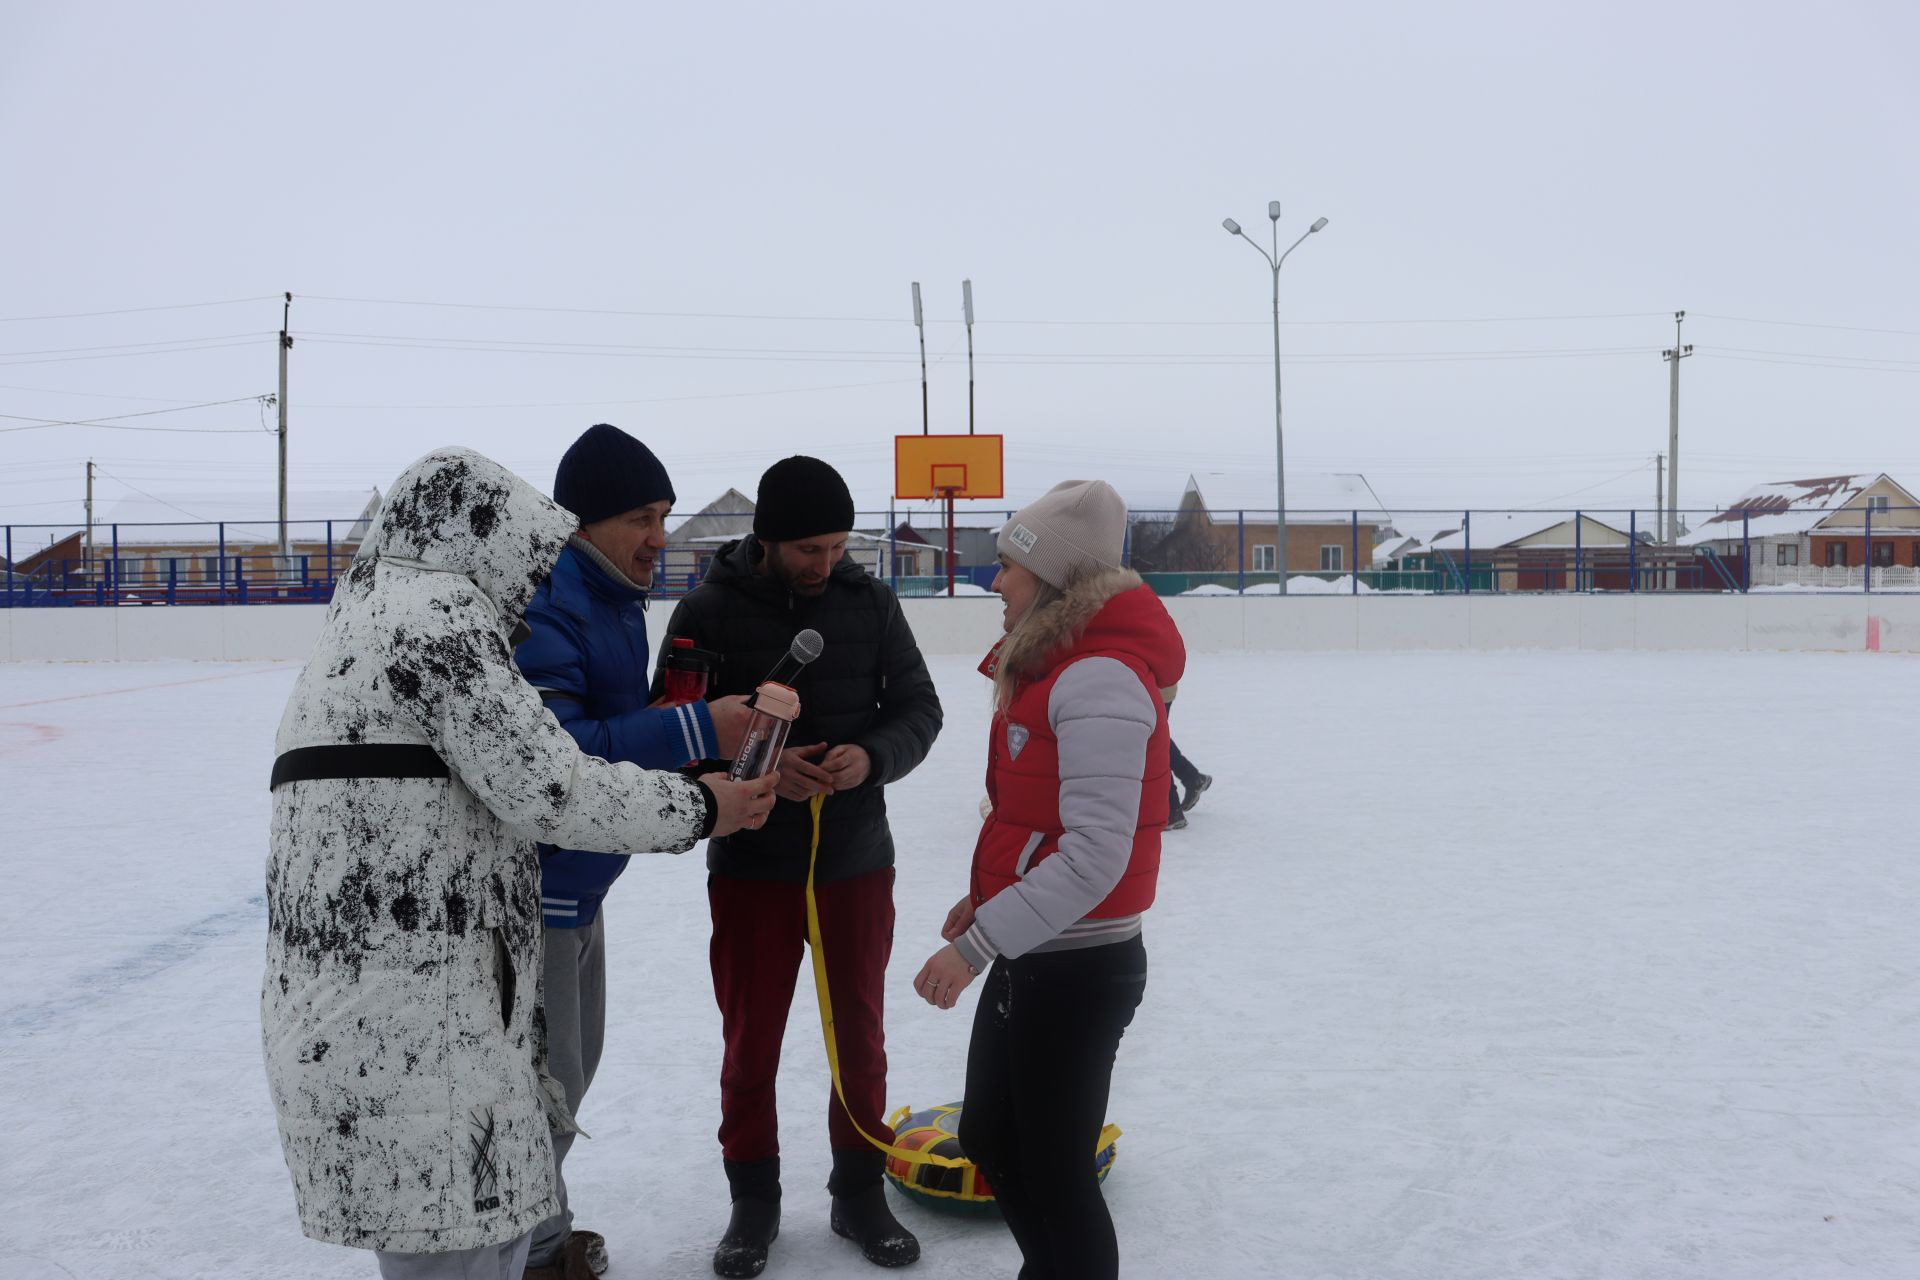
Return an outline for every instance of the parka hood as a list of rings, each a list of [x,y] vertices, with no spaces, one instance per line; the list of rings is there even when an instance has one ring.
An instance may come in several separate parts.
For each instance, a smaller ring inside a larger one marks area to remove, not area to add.
[[[535,591],[551,572],[578,523],[574,517],[503,466],[470,449],[445,446],[415,461],[396,479],[381,506],[375,525],[355,561],[391,560],[468,578],[495,603],[509,626],[518,625]]]

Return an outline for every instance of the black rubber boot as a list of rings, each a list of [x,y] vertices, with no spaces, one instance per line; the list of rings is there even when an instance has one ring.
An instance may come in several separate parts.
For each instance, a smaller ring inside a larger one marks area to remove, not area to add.
[[[744,1163],[724,1161],[733,1203],[729,1223],[713,1257],[713,1269],[717,1276],[734,1278],[757,1277],[767,1264],[771,1244],[778,1235],[780,1209],[779,1158],[775,1157],[768,1160]]]
[[[882,1267],[901,1267],[916,1262],[921,1255],[918,1239],[895,1219],[886,1200],[883,1179],[884,1157],[879,1151],[836,1151],[834,1155],[834,1171],[827,1186],[832,1196],[830,1227],[837,1235],[855,1241],[868,1261]]]

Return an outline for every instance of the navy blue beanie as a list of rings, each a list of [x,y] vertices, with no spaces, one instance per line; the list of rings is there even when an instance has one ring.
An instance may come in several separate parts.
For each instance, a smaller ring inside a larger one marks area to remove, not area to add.
[[[564,454],[556,472],[553,495],[556,502],[574,514],[585,525],[661,501],[673,502],[676,497],[665,467],[646,445],[614,426],[602,423],[587,429]]]

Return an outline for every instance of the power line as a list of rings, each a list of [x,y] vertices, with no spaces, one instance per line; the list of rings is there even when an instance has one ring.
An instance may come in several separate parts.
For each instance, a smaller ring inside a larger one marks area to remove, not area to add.
[[[1830,360],[1808,359],[1788,359],[1738,355],[1708,350],[1696,353],[1710,359],[1798,367],[1816,367],[1858,371],[1902,373],[1907,374],[1920,373],[1920,368],[1891,366],[1883,364],[1855,363],[1836,363]]]
[[[174,397],[137,396],[91,391],[30,387],[15,385],[0,384],[0,390],[18,391],[39,394],[74,396],[157,403],[187,404],[191,401]]]
[[[1920,360],[1866,356],[1851,356],[1834,353],[1799,352],[1714,346],[1701,346],[1701,350],[1757,355],[1827,360],[1920,366]]]
[[[912,354],[855,349],[703,348],[617,344],[546,343],[509,340],[305,333],[298,336],[306,342],[411,350],[442,350],[486,353],[666,360],[838,364],[915,363]],[[1299,353],[1285,357],[1286,362],[1324,364],[1405,363],[1640,356],[1651,350],[1643,346],[1599,348],[1550,348],[1417,352]],[[1135,365],[1143,367],[1265,364],[1272,357],[1259,353],[1105,353],[1037,352],[980,356],[980,363],[1013,366]]]
[[[253,429],[138,427],[123,425],[121,420],[181,412],[248,402],[259,402],[266,398],[256,395],[221,401],[105,416],[88,420],[45,420],[14,414],[0,413],[0,418],[31,423],[26,426],[0,428],[0,433],[31,431],[65,426],[94,427],[105,429],[216,434],[253,433]]]
[[[511,410],[545,408],[576,408],[642,405],[694,401],[772,396],[812,392],[914,384],[918,379],[890,379],[879,381],[726,393],[715,393],[636,399],[562,402],[407,404],[303,404],[304,410]]]
[[[118,476],[107,472],[102,468],[96,468],[99,474],[116,482],[148,499],[172,510],[188,516],[195,520],[210,523],[218,523],[218,521],[199,513],[192,512],[136,486]]]
[[[1807,328],[1904,336],[1920,336],[1920,331],[1845,325],[1824,323],[1742,317],[1715,313],[1695,312],[1696,316],[1738,323]]]
[[[108,352],[123,351],[263,336],[257,333],[214,335],[184,339],[176,339],[139,343],[112,344],[15,352],[0,352],[0,360],[10,360],[14,358],[45,355],[59,355],[80,352]]]
[[[16,359],[0,357],[0,366],[59,363],[173,354],[213,350],[250,345],[259,341],[259,337],[248,337],[240,340],[208,342],[198,346],[182,346],[161,350],[124,350],[105,354],[58,356]]]
[[[262,296],[202,302],[161,305],[90,312],[29,316],[0,317],[0,323],[78,319],[235,305],[271,300],[278,295]]]
[[[661,311],[350,297],[302,294],[302,300],[379,306],[655,318],[735,320],[790,322],[908,324],[907,316],[845,316],[754,313],[716,313],[693,311]],[[1555,315],[1282,321],[1287,325],[1428,325],[1579,321],[1662,318],[1666,312]],[[1034,319],[981,319],[978,325],[1064,326],[1205,327],[1268,326],[1268,320]],[[964,320],[929,319],[929,323],[962,325]]]
[[[906,324],[907,317],[647,310],[378,298],[300,294],[303,300],[357,305],[642,318],[739,320],[782,322]],[[1445,317],[1331,319],[1282,321],[1283,326],[1400,326],[1607,321],[1664,318],[1666,311]],[[1123,319],[1106,317],[1085,319],[1059,318],[982,318],[978,325],[1121,327],[1265,327],[1270,320]],[[220,307],[278,300],[281,295],[273,294],[228,299],[82,312],[0,317],[0,323],[70,320]],[[1918,330],[1739,316],[1723,313],[1695,312],[1700,317],[1738,323],[1920,337]],[[963,320],[930,319],[930,323],[963,325]]]
[[[1532,505],[1545,507],[1563,499],[1579,495],[1618,481],[1632,475],[1643,473],[1647,468],[1647,464],[1643,462],[1627,470],[1585,487],[1540,500]]]

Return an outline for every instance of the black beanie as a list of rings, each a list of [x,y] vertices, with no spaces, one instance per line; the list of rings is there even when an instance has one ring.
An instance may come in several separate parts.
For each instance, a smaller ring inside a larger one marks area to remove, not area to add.
[[[855,516],[853,500],[845,481],[833,467],[819,459],[797,454],[777,462],[764,473],[759,483],[753,522],[753,535],[763,542],[787,542],[828,533],[852,531]]]
[[[553,494],[555,501],[575,515],[585,525],[663,500],[672,503],[676,498],[665,467],[646,445],[614,426],[602,423],[587,429],[564,454],[557,469]]]

